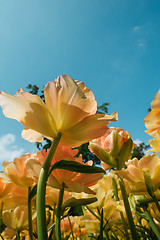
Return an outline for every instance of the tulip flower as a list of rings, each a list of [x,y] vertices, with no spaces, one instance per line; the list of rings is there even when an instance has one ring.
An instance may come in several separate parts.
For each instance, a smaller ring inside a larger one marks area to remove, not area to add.
[[[2,216],[4,224],[9,228],[14,230],[16,231],[18,230],[20,232],[25,229],[27,228],[28,224],[28,210],[27,206],[26,206],[20,205],[22,206],[18,206],[14,209],[7,210],[3,211]],[[34,213],[32,219],[35,220],[36,218],[36,213]]]
[[[63,169],[55,169],[51,174],[48,180],[48,185],[53,187],[54,188],[58,188],[60,189],[63,182],[65,183],[65,187],[68,191],[75,192],[84,192],[92,194],[94,194],[94,192],[88,187],[94,185],[97,181],[103,177],[104,173],[82,174],[83,173],[73,172]],[[90,165],[90,162],[84,163],[83,162],[81,155],[79,157],[75,157],[75,156],[78,152],[77,148],[72,150],[70,147],[59,145],[52,160],[51,164],[53,164],[61,160],[62,159],[75,161],[85,165],[83,166]],[[36,158],[36,154],[34,158],[29,158],[26,162],[26,167],[31,176],[32,175],[36,182],[38,179],[41,167],[47,156],[47,151],[43,150],[44,151],[39,151],[37,152],[37,156]]]
[[[99,138],[93,140],[89,143],[89,147],[92,153],[96,155],[99,159],[105,163],[105,168],[109,168],[114,167],[118,169],[121,169],[124,165],[125,161],[127,161],[131,156],[131,151],[134,145],[131,137],[129,133],[120,128],[115,128],[112,127],[108,128],[105,134]]]
[[[1,173],[0,176],[0,199],[4,198],[8,193],[10,193],[11,190],[13,186],[13,184],[9,182],[5,182],[3,176],[5,176],[4,173]]]
[[[4,92],[0,92],[0,104],[6,117],[18,120],[25,128],[22,132],[22,137],[31,142],[40,142],[43,140],[43,136],[49,139],[54,139],[60,131],[62,134],[61,143],[68,146],[75,147],[87,142],[104,134],[107,128],[108,123],[111,121],[117,120],[117,113],[110,115],[100,114],[96,114],[97,106],[94,96],[91,90],[85,87],[84,82],[74,81],[69,75],[62,75],[53,81],[51,81],[45,86],[44,90],[45,104],[39,96],[31,94],[20,89],[16,95],[11,95]]]
[[[32,186],[36,184],[35,183],[32,177],[27,171],[25,164],[26,160],[32,156],[32,154],[27,153],[17,158],[16,157],[13,161],[9,162],[6,161],[2,164],[4,168],[4,171],[8,174],[6,174],[7,176],[10,180],[12,182],[19,186],[28,188],[29,187],[34,187]]]
[[[149,112],[147,116],[144,118],[144,122],[146,127],[148,130],[144,131],[147,133],[151,136],[157,138],[159,138],[160,136],[160,89],[157,94],[155,96],[151,104],[151,112]]]
[[[155,153],[151,155],[148,154],[143,157],[139,160],[136,158],[132,159],[127,162],[126,161],[127,169],[123,169],[119,171],[117,171],[117,174],[121,177],[125,179],[129,182],[129,187],[131,192],[136,195],[137,194],[146,194],[147,192],[145,181],[145,177],[144,176],[146,172],[149,172],[152,182],[154,190],[155,192],[160,186],[159,172],[160,170],[160,160],[158,156]]]
[[[160,136],[159,138],[155,138],[151,139],[148,141],[150,145],[153,149],[150,149],[155,152],[160,152]]]

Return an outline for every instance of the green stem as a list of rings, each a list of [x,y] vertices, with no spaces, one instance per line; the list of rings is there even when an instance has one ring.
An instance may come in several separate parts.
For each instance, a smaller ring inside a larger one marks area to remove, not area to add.
[[[0,234],[2,231],[1,227],[2,225],[2,218],[3,206],[3,202],[1,203],[0,216]]]
[[[129,237],[127,224],[124,217],[123,212],[120,211],[120,213],[122,221],[124,228],[126,240],[127,240],[131,239]]]
[[[100,225],[100,229],[99,240],[103,240],[103,208],[102,208],[100,216],[101,216]]]
[[[130,240],[130,238],[128,232],[128,227],[122,211],[120,211],[120,213],[122,221],[124,228],[126,240]],[[117,202],[118,201],[119,201],[118,191],[118,187],[117,183],[113,177],[112,180],[112,185],[114,189],[114,194]]]
[[[147,211],[147,207],[143,206],[143,209],[146,216],[149,222],[149,224],[155,234],[159,240],[160,240],[160,233],[157,227],[150,214],[148,210]]]
[[[135,225],[134,223],[132,214],[130,206],[128,199],[128,198],[125,187],[123,179],[120,176],[119,179],[119,183],[121,191],[124,204],[125,209],[127,216],[128,221],[130,230],[131,232],[132,239],[135,240],[139,239],[139,237],[136,231]]]
[[[64,191],[64,187],[65,185],[66,184],[62,183],[62,188],[60,190],[59,195],[59,199],[57,209],[56,219],[55,226],[55,232],[56,238],[57,240],[61,240],[61,229],[60,225],[61,219],[61,212],[62,214],[61,208],[63,200]]]
[[[33,198],[30,198],[31,187],[28,187],[28,226],[29,230],[28,228],[29,234],[29,240],[33,240],[33,236],[32,221],[32,201],[31,203],[32,199]]]
[[[55,152],[59,143],[61,137],[61,133],[58,133],[56,138],[54,138],[54,139],[51,146],[50,151],[49,151],[47,156],[41,169],[38,182],[37,191],[37,221],[38,239],[41,240],[46,240],[48,239],[46,221],[45,205],[45,201],[46,183],[48,178],[48,174],[50,169],[51,162],[53,158]]]
[[[156,205],[159,212],[160,212],[160,206],[155,194],[153,195],[153,199]]]
[[[94,212],[90,207],[86,206],[85,206],[91,214],[97,218],[99,220],[101,220],[101,218],[97,215],[98,214]]]
[[[72,239],[74,240],[73,228],[72,227],[71,221],[69,216],[68,214],[68,219],[71,231]]]
[[[16,240],[20,240],[20,234],[19,230],[16,230]]]

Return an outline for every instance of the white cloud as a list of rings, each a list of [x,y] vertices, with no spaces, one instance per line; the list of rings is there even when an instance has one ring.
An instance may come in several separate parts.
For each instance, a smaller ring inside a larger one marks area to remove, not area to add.
[[[133,32],[136,32],[140,30],[142,28],[140,26],[136,26],[133,28]]]
[[[139,145],[143,142],[141,140],[137,139],[135,141],[134,139],[134,143],[137,145]]]
[[[0,138],[0,162],[2,163],[4,161],[11,161],[16,157],[18,157],[24,153],[24,149],[23,148],[19,148],[15,143],[16,139],[15,135],[14,135],[10,133],[9,133],[1,137]]]
[[[138,44],[139,47],[144,47],[146,45],[142,42],[141,42],[139,43]]]

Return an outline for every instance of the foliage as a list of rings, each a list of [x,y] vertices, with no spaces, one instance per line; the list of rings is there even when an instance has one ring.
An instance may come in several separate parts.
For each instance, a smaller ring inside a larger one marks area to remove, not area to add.
[[[132,153],[132,158],[136,158],[135,157],[139,159],[140,159],[145,155],[145,151],[151,146],[148,144],[144,144],[146,143],[142,142],[138,144],[137,144],[133,150]]]

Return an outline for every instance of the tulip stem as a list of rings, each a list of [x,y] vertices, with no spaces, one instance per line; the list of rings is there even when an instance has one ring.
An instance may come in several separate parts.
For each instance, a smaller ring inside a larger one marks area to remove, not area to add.
[[[139,239],[139,237],[136,231],[135,225],[134,223],[132,214],[130,206],[128,199],[128,197],[126,191],[124,182],[122,178],[120,176],[119,178],[119,183],[121,191],[124,204],[124,205],[126,212],[129,225],[129,226],[131,233],[132,239],[135,240]]]
[[[86,206],[85,206],[90,213],[92,213],[93,217],[94,215],[98,220],[102,219],[96,214],[98,213],[95,213],[90,207]]]
[[[29,240],[33,240],[33,236],[32,223],[32,201],[31,203],[32,199],[30,196],[31,188],[32,187],[28,187],[28,228],[29,236]]]
[[[16,230],[16,240],[20,240],[20,234],[19,230]]]
[[[60,225],[62,210],[61,206],[62,206],[64,191],[64,187],[65,185],[63,181],[62,184],[62,188],[60,190],[59,195],[59,199],[58,204],[56,217],[55,228],[55,232],[56,238],[57,240],[61,240],[61,229]]]
[[[152,197],[156,205],[159,212],[160,212],[160,206],[155,194],[154,193],[153,197]]]
[[[59,143],[61,137],[61,133],[58,133],[57,136],[53,141],[50,149],[42,167],[40,173],[37,188],[37,221],[38,239],[41,240],[46,240],[48,239],[47,230],[46,220],[45,203],[46,184],[48,177],[48,175],[53,157]]]

